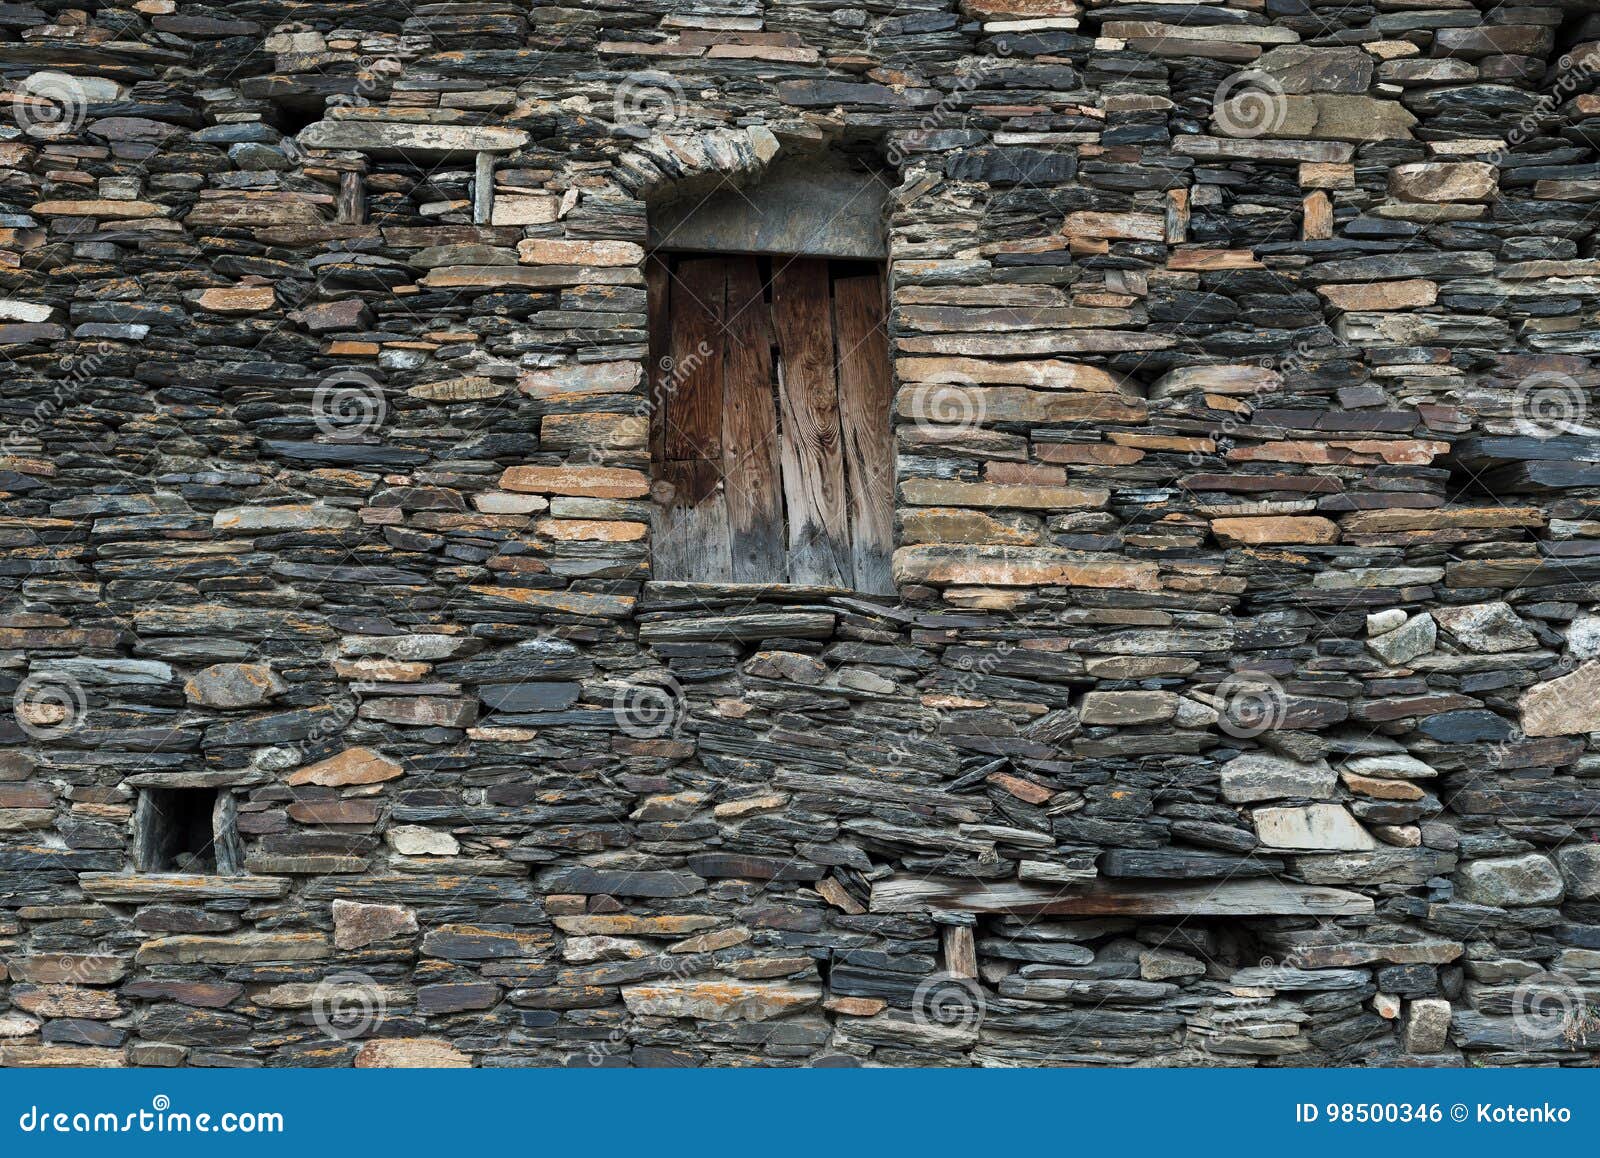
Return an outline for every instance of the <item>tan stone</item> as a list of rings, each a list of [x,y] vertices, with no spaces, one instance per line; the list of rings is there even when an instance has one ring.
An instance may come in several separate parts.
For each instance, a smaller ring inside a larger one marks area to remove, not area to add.
[[[547,398],[568,394],[601,394],[630,392],[641,382],[643,374],[641,364],[632,360],[570,365],[556,368],[524,371],[517,384],[521,391],[532,396]]]
[[[623,1000],[628,1010],[636,1015],[695,1019],[719,1022],[743,1020],[761,1021],[818,1005],[823,994],[817,985],[784,982],[760,983],[725,980],[704,980],[633,985],[622,988]]]
[[[203,309],[226,314],[240,314],[253,313],[271,309],[275,304],[275,288],[270,285],[227,288],[214,288],[205,290],[199,295],[198,303]]]
[[[1318,287],[1317,291],[1337,310],[1395,310],[1431,306],[1437,299],[1437,284],[1431,281],[1419,279],[1385,282],[1329,284]]]
[[[340,949],[356,949],[377,942],[415,933],[419,930],[415,911],[398,905],[372,904],[335,898],[331,907],[335,946]]]
[[[499,226],[541,225],[555,222],[559,215],[559,198],[552,194],[528,195],[514,195],[497,193],[494,199],[491,215],[491,225]]]
[[[1068,213],[1065,218],[1062,232],[1069,237],[1077,236],[1155,241],[1165,241],[1165,216],[1158,214],[1122,213],[1084,211]]]
[[[1407,439],[1384,440],[1375,439],[1343,439],[1325,442],[1289,441],[1238,446],[1226,453],[1230,461],[1259,461],[1313,464],[1348,464],[1355,465],[1385,463],[1392,465],[1427,465],[1436,457],[1449,451],[1449,442]]]
[[[354,747],[316,763],[296,770],[286,779],[289,786],[314,785],[335,787],[379,783],[399,777],[405,772],[402,766],[373,750],[365,747]]]
[[[165,207],[151,202],[114,200],[49,200],[36,203],[31,208],[32,213],[41,217],[62,217],[81,216],[123,219],[136,219],[167,216],[170,211]]]
[[[561,541],[634,542],[644,539],[649,531],[647,525],[639,522],[569,519],[541,519],[535,525],[536,532],[549,539]]]
[[[1590,660],[1569,674],[1535,685],[1523,694],[1518,704],[1524,734],[1529,737],[1575,735],[1600,731],[1600,660]]]
[[[1365,776],[1344,769],[1339,776],[1350,791],[1359,795],[1377,799],[1397,801],[1413,801],[1423,799],[1425,790],[1409,781]]]
[[[1255,516],[1211,519],[1211,530],[1224,543],[1249,544],[1323,544],[1337,542],[1339,535],[1338,526],[1331,520],[1318,516]]]
[[[406,392],[408,396],[430,401],[453,402],[477,401],[499,397],[511,392],[512,386],[508,383],[500,382],[484,377],[474,376],[441,380],[410,387]]]
[[[941,479],[907,479],[901,487],[905,502],[918,506],[935,506],[1064,510],[1098,509],[1104,507],[1110,497],[1106,488],[1061,486],[994,485]]]
[[[445,1040],[430,1038],[380,1038],[366,1042],[356,1056],[353,1063],[356,1068],[471,1068],[471,1059]]]
[[[1054,359],[1026,359],[1015,361],[992,361],[975,358],[949,357],[906,357],[898,360],[895,368],[901,381],[915,383],[956,384],[966,383],[1028,386],[1046,389],[1107,393],[1120,392],[1137,395],[1137,386],[1124,377],[1095,367]]]
[[[1486,162],[1469,161],[1465,162],[1421,162],[1395,166],[1388,173],[1388,188],[1391,195],[1410,202],[1475,202],[1492,200],[1498,192],[1498,168]]]
[[[522,263],[546,265],[628,266],[641,264],[646,253],[641,246],[630,242],[616,241],[574,241],[543,239],[525,239],[517,245],[518,258]]]
[[[1110,559],[1101,556],[1043,547],[1005,547],[941,545],[915,545],[900,547],[893,555],[893,572],[897,583],[926,583],[1004,587],[1025,586],[1075,586],[1153,591],[1161,590],[1158,567],[1153,562]]]
[[[500,479],[500,487],[506,491],[620,499],[642,497],[649,492],[649,481],[642,472],[628,468],[566,466],[521,466],[507,468]]]

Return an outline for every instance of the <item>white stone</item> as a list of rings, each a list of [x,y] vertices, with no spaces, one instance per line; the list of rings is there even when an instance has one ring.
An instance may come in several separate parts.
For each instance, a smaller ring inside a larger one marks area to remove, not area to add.
[[[1391,666],[1399,666],[1433,650],[1437,639],[1437,626],[1431,615],[1425,612],[1413,617],[1400,627],[1368,640],[1366,644],[1368,649]]]
[[[1253,819],[1258,839],[1265,848],[1307,851],[1366,851],[1377,847],[1377,842],[1341,804],[1315,804],[1301,807],[1271,807],[1254,809]]]
[[[395,852],[408,856],[454,856],[460,852],[459,842],[448,833],[418,825],[401,825],[390,828],[386,833],[386,839]]]
[[[1585,660],[1600,657],[1600,616],[1589,615],[1574,619],[1567,628],[1566,637],[1570,653],[1576,658]]]
[[[1367,617],[1366,622],[1367,632],[1370,637],[1381,635],[1396,629],[1406,621],[1407,615],[1403,609],[1393,608],[1371,613]]]

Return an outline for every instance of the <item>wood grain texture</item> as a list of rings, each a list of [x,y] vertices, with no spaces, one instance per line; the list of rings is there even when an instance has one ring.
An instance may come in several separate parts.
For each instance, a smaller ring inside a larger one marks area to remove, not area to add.
[[[788,575],[784,528],[784,518],[770,315],[755,257],[736,257],[728,259],[727,286],[727,330],[725,338],[723,379],[724,387],[723,473],[728,513],[733,580],[743,582],[783,581]]]
[[[790,577],[794,582],[852,585],[852,572],[835,365],[828,264],[819,260],[793,260],[774,270],[773,317],[780,357],[779,380],[782,417],[781,462],[787,511]]]
[[[846,479],[851,558],[855,589],[871,593],[892,593],[893,509],[895,458],[891,439],[890,420],[894,392],[884,320],[884,294],[881,276],[871,275],[836,279],[833,298],[838,370],[838,394]]]

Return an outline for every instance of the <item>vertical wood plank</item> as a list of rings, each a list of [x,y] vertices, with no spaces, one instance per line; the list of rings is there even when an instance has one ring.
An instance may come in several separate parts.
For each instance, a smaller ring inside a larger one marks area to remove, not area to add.
[[[684,260],[671,271],[666,326],[670,369],[659,361],[654,371],[655,412],[659,418],[654,490],[658,501],[653,554],[657,578],[726,581],[732,578],[728,511],[722,483],[723,441],[723,352],[725,337],[727,258]]]
[[[664,461],[664,433],[667,425],[664,407],[666,372],[661,363],[670,356],[670,300],[671,282],[669,268],[665,259],[657,254],[651,254],[646,262],[648,360],[644,371],[650,417],[650,452],[653,465]]]
[[[895,460],[890,427],[893,387],[884,316],[884,290],[879,274],[838,279],[834,284],[834,313],[838,360],[838,395],[846,477],[851,559],[856,589],[869,593],[892,594],[893,506]]]
[[[702,460],[658,463],[655,476],[664,498],[656,503],[652,527],[653,576],[660,579],[723,582],[732,581],[727,504],[720,482],[720,465]],[[698,493],[703,496],[694,505],[682,501],[681,496]]]
[[[726,258],[684,260],[679,262],[672,275],[670,299],[670,352],[672,367],[664,382],[664,409],[663,456],[667,461],[721,460],[723,399],[721,354],[726,303]]]
[[[335,209],[336,220],[340,223],[365,224],[367,219],[365,179],[363,173],[357,170],[345,170],[340,173],[340,180]]]
[[[775,269],[773,288],[773,317],[780,355],[779,376],[782,429],[780,457],[788,522],[790,580],[795,583],[850,586],[852,579],[836,378],[831,304],[827,262],[798,258]]]
[[[756,258],[746,256],[729,259],[727,287],[727,325],[724,370],[723,476],[728,510],[733,580],[741,582],[784,582],[788,578],[780,468],[776,394],[773,388],[772,330]]]

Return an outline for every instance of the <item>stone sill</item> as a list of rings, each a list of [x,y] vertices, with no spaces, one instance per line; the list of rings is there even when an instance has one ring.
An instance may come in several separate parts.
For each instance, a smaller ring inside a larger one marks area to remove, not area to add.
[[[90,897],[101,902],[135,904],[164,901],[220,900],[225,899],[276,899],[288,893],[290,882],[287,878],[266,876],[228,876],[211,874],[161,873],[91,873],[78,874],[80,887]]]

